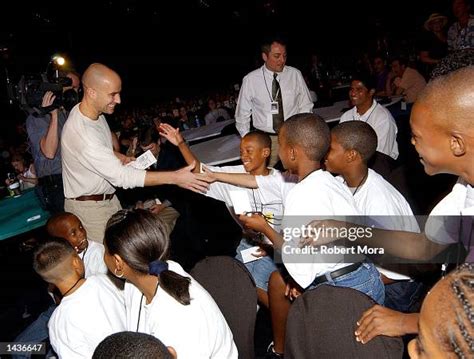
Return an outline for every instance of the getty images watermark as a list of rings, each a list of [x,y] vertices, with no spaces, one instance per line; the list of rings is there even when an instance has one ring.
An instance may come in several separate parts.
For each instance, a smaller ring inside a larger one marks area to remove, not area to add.
[[[302,225],[299,227],[287,227],[283,229],[283,238],[287,243],[292,242],[299,242],[298,246],[287,245],[282,248],[284,254],[309,254],[332,255],[355,255],[362,254],[366,255],[385,254],[384,248],[375,248],[365,245],[346,246],[346,247],[332,245],[327,242],[331,239],[347,239],[352,242],[362,239],[371,239],[373,235],[373,227],[361,227],[355,226],[349,227],[327,226],[323,224],[316,227],[309,225]],[[325,244],[318,244],[318,242]]]

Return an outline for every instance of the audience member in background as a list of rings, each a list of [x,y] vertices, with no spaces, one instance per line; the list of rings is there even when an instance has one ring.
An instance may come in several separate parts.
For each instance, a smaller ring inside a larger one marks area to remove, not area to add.
[[[392,71],[389,76],[389,80],[392,85],[386,88],[391,92],[387,95],[403,95],[406,103],[410,105],[415,102],[419,93],[423,90],[426,85],[426,82],[424,78],[416,69],[409,67],[407,61],[401,58],[392,59],[391,65]]]
[[[448,38],[447,40],[449,51],[453,51],[470,48],[474,48],[474,16],[470,12],[471,7],[470,4],[470,0],[452,0],[452,8],[453,14],[456,18],[458,20],[451,25],[448,31]]]
[[[395,166],[395,162],[399,154],[397,140],[397,126],[390,112],[383,106],[378,103],[374,100],[375,88],[375,83],[370,75],[360,74],[355,74],[352,79],[349,95],[351,102],[354,106],[352,109],[344,113],[340,119],[340,123],[351,121],[362,121],[372,126],[377,135],[377,151],[372,161],[371,168],[386,178]]]
[[[92,359],[144,359],[148,358],[159,359],[176,359],[177,357],[175,350],[171,347],[167,347],[157,338],[151,335],[129,331],[112,334],[107,337],[98,345],[93,354]]]
[[[38,180],[38,184],[35,189],[43,208],[53,213],[64,212],[64,191],[63,186],[60,141],[62,134],[62,130],[67,118],[70,109],[66,110],[63,106],[51,111],[46,115],[37,117],[33,115],[29,115],[26,121],[26,126]],[[80,83],[80,79],[78,73],[70,72],[66,74],[72,81],[71,87],[64,87],[63,92],[70,90],[79,91]],[[55,100],[55,96],[52,92],[48,91],[43,95],[42,106],[43,108],[51,106]]]
[[[423,303],[418,323],[419,333],[418,337],[410,342],[408,347],[410,358],[414,359],[423,358],[472,358],[474,350],[473,346],[474,340],[473,317],[472,309],[474,305],[474,293],[473,289],[474,277],[474,269],[472,264],[464,264],[439,281],[427,295]]]
[[[193,115],[193,113],[187,110],[188,109],[184,106],[179,107],[179,114],[180,116],[179,121],[179,125],[181,130],[185,130],[198,127],[201,126],[199,119]],[[196,122],[196,118],[197,120],[199,122]]]
[[[105,260],[110,271],[120,278],[126,279],[124,294],[127,319],[127,330],[145,333],[155,336],[175,349],[179,358],[237,358],[238,354],[231,332],[217,305],[207,291],[185,272],[179,264],[168,260],[169,240],[163,229],[163,225],[151,213],[139,209],[134,211],[122,210],[113,215],[108,222],[104,241],[106,249]]]
[[[447,39],[445,29],[448,20],[447,17],[438,13],[432,13],[424,24],[424,29],[427,31],[423,31],[418,47],[419,51],[419,59],[423,66],[423,75],[427,78],[435,66],[441,59],[447,55]]]
[[[313,53],[311,56],[311,61],[309,69],[309,77],[307,83],[311,84],[311,86],[308,85],[309,91],[314,90],[315,94],[312,98],[313,103],[317,101],[319,106],[321,107],[330,105],[331,97],[331,88],[329,80],[329,69],[319,54]]]
[[[375,92],[374,96],[378,96],[382,97],[387,96],[387,91],[386,89],[388,76],[390,71],[387,67],[386,58],[378,54],[373,57],[373,75],[375,79]]]
[[[33,256],[33,268],[45,281],[57,287],[62,296],[61,303],[54,311],[49,321],[49,335],[52,346],[60,358],[90,358],[98,344],[108,335],[125,330],[125,311],[123,295],[106,275],[95,275],[85,279],[84,264],[74,248],[66,240],[51,240],[39,246]]]
[[[17,174],[17,178],[20,184],[22,190],[32,188],[36,186],[38,182],[38,178],[36,177],[36,173],[35,168],[33,163],[28,165],[24,156],[20,154],[14,154],[11,158],[11,164]],[[6,182],[7,185],[11,184],[12,180],[7,179]]]
[[[434,79],[440,76],[443,76],[449,73],[460,69],[464,67],[473,66],[474,64],[474,49],[469,49],[459,50],[451,53],[440,61],[431,74],[431,79]]]
[[[272,168],[278,161],[278,142],[277,137],[279,129],[285,120],[295,114],[302,113],[308,113],[312,111],[313,105],[310,94],[300,71],[294,67],[286,66],[287,55],[285,42],[281,39],[274,38],[262,44],[262,58],[264,62],[263,66],[251,72],[244,77],[239,94],[235,116],[237,129],[242,137],[251,130],[251,126],[269,134],[272,140],[272,155],[269,164]]]
[[[208,100],[208,102],[209,112],[204,116],[205,124],[207,125],[221,121],[228,120],[230,119],[230,115],[229,115],[228,111],[221,107],[218,108],[214,99],[212,98]]]
[[[91,240],[102,242],[106,224],[111,215],[122,208],[115,194],[114,186],[127,188],[173,184],[196,191],[202,191],[207,189],[207,184],[196,174],[191,173],[193,166],[189,166],[180,170],[172,172],[156,172],[135,169],[131,166],[125,166],[134,159],[113,151],[111,132],[103,114],[112,114],[117,104],[120,104],[121,80],[118,74],[104,65],[96,63],[89,66],[83,76],[84,94],[83,101],[73,108],[64,127],[61,141],[65,203],[66,210],[78,216],[86,229]]]

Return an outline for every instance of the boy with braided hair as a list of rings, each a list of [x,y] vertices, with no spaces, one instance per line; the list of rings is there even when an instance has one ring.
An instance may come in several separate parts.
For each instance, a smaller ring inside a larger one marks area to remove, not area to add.
[[[474,350],[474,265],[466,263],[459,267],[437,283],[427,296],[422,307],[419,320],[419,336],[408,344],[409,353],[411,358],[469,358],[473,356]]]

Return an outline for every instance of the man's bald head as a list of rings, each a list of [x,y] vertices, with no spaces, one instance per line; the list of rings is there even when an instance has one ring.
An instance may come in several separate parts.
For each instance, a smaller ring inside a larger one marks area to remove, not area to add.
[[[416,105],[427,106],[433,115],[433,121],[437,121],[432,125],[436,125],[449,131],[458,131],[462,132],[474,130],[474,66],[469,66],[439,77],[429,82],[417,99]]]
[[[82,78],[83,86],[87,88],[94,88],[92,89],[102,88],[104,82],[110,82],[116,80],[120,81],[120,77],[115,71],[104,65],[99,63],[92,63],[86,70]]]

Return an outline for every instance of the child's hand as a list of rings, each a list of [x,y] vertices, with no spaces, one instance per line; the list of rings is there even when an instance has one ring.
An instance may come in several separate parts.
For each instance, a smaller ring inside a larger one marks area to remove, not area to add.
[[[248,213],[250,214],[245,214],[239,215],[239,219],[243,225],[245,229],[249,229],[253,230],[257,232],[264,233],[268,226],[269,226],[265,219],[262,215],[258,214],[253,214]]]
[[[261,247],[260,246],[256,252],[251,254],[253,256],[257,258],[259,258],[263,257],[267,255],[267,252]]]
[[[211,171],[207,167],[203,165],[202,167],[201,167],[203,171],[201,174],[205,176],[208,180],[208,183],[213,183],[217,181],[218,181],[218,179],[216,173]]]
[[[301,287],[295,282],[292,280],[290,280],[286,285],[285,292],[285,296],[291,301],[295,300],[297,297],[301,295],[303,291]]]
[[[401,336],[407,334],[408,332],[404,326],[404,320],[408,315],[404,313],[398,312],[379,305],[375,305],[363,313],[361,318],[357,322],[358,328],[355,333],[356,339],[360,343],[365,344],[375,337],[381,335],[392,337]]]
[[[176,129],[169,125],[170,124],[161,123],[159,127],[160,136],[161,135],[174,145],[178,146],[185,141],[184,140],[178,129]]]

